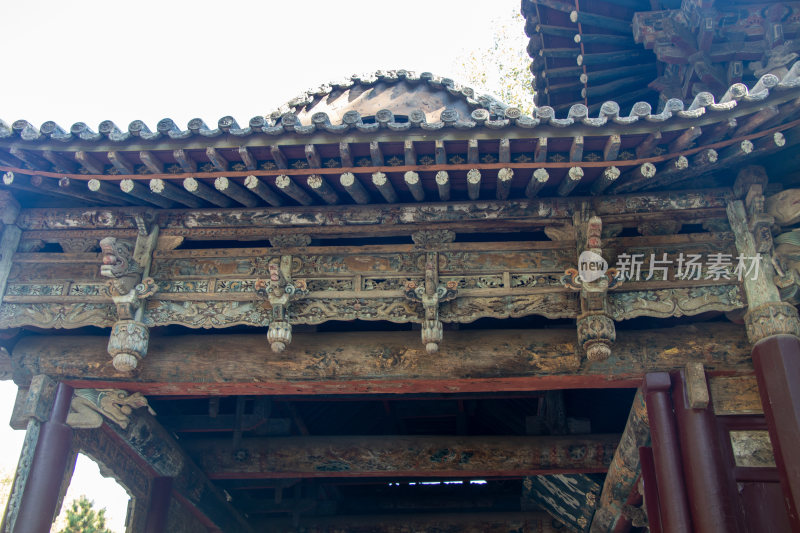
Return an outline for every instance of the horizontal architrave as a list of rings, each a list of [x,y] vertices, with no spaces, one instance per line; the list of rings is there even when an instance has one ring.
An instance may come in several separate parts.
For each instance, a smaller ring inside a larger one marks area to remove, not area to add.
[[[560,473],[593,473],[606,471],[619,441],[619,435],[550,436],[445,436],[396,435],[392,436],[320,436],[257,438],[243,440],[237,457],[232,453],[230,438],[186,440],[184,447],[210,479],[370,477],[391,477],[518,476]],[[247,460],[236,459],[244,453]]]
[[[688,361],[701,361],[710,374],[751,374],[750,345],[741,326],[725,323],[704,324],[702,336],[693,325],[653,330],[619,331],[609,359],[598,363],[584,360],[574,329],[448,331],[437,355],[427,354],[417,332],[363,332],[296,334],[288,350],[278,354],[270,352],[265,335],[193,335],[151,338],[149,351],[135,377],[115,371],[107,354],[107,337],[65,336],[31,336],[21,339],[14,348],[15,378],[22,385],[30,375],[43,373],[81,387],[110,387],[161,395],[200,395],[257,394],[298,395],[497,392],[585,388],[637,387],[645,373],[683,367]]]

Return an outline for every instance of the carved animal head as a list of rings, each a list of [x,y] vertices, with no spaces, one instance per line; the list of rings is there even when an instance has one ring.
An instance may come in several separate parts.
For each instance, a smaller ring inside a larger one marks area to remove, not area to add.
[[[102,276],[116,278],[136,270],[132,262],[133,245],[127,241],[119,240],[114,237],[106,237],[100,241],[100,247],[103,255],[101,268],[100,272]]]

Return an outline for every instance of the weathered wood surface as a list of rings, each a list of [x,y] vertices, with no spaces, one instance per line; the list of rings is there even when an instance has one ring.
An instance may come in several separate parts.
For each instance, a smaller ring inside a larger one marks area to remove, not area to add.
[[[763,409],[756,379],[754,375],[744,376],[716,376],[710,378],[710,395],[715,414],[722,415],[763,414]]]
[[[622,517],[624,506],[633,490],[636,490],[636,483],[640,476],[641,469],[639,451],[640,447],[649,445],[650,441],[649,419],[643,395],[641,390],[637,390],[626,425],[606,477],[594,517],[591,523],[590,532],[597,533],[615,531],[615,527]]]
[[[724,209],[731,194],[727,188],[701,191],[663,192],[624,196],[587,198],[548,198],[528,200],[460,202],[422,205],[409,204],[335,207],[329,206],[241,209],[222,210],[216,209],[155,211],[156,221],[164,233],[188,231],[198,232],[216,228],[238,228],[257,227],[263,232],[262,228],[350,226],[354,227],[390,225],[400,227],[421,224],[452,222],[485,222],[492,225],[502,221],[569,219],[587,201],[588,207],[599,215],[633,215],[679,210],[683,211],[714,208]],[[17,224],[24,230],[69,229],[131,229],[136,227],[130,211],[123,208],[73,208],[69,209],[26,209],[21,211]]]
[[[262,524],[263,530],[278,533],[295,533],[299,528],[307,533],[331,533],[335,532],[362,533],[406,533],[410,531],[438,531],[452,533],[556,533],[564,529],[554,527],[552,518],[544,513],[457,513],[452,514],[430,514],[412,515],[408,514],[371,516],[367,515],[341,516],[326,518],[300,518],[299,525],[288,519],[266,521]]]
[[[230,439],[208,439],[185,441],[184,446],[210,479],[346,477],[436,477],[459,476],[511,476],[559,473],[589,473],[606,471],[619,441],[619,435],[594,435],[561,437],[541,436],[476,436],[472,437],[395,435],[391,436],[328,436],[256,438],[244,439],[241,445],[247,459],[240,460],[232,453]]]
[[[172,491],[178,495],[183,502],[188,503],[207,519],[222,531],[252,531],[244,519],[227,500],[225,494],[215,487],[175,440],[149,413],[134,411],[131,415],[129,424],[124,429],[113,423],[104,425],[101,429],[109,435],[116,448],[126,448],[138,462],[143,461],[154,475],[173,478]]]
[[[55,336],[30,336],[19,340],[12,354],[19,381],[24,381],[24,374],[44,373],[85,388],[107,386],[152,394],[318,394],[397,393],[543,390],[570,388],[638,386],[645,372],[680,368],[690,361],[701,361],[711,374],[752,372],[749,345],[741,326],[718,322],[700,327],[687,326],[665,329],[620,332],[609,360],[590,363],[582,359],[574,329],[483,331],[449,331],[436,357],[428,355],[418,340],[418,332],[378,332],[297,334],[288,350],[279,354],[270,353],[265,335],[151,337],[149,352],[136,379],[115,371],[107,355],[107,337]]]

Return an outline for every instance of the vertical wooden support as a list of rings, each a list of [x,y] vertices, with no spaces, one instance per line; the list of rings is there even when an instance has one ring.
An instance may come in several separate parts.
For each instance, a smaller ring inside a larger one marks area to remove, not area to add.
[[[650,533],[662,533],[661,504],[659,500],[656,482],[655,462],[652,447],[639,447],[639,456],[641,467],[641,480],[643,487],[643,493],[648,522],[648,526]]]
[[[784,501],[793,531],[800,530],[800,457],[797,452],[797,448],[800,443],[800,339],[793,335],[771,335],[756,344],[751,355],[756,373],[762,403],[784,495]]]
[[[73,389],[61,382],[57,388],[49,419],[41,425],[27,480],[22,495],[16,520],[9,530],[15,533],[45,533],[49,531],[57,509],[62,479],[71,455],[72,439],[72,429],[65,424],[72,396]]]
[[[144,533],[166,533],[167,521],[171,498],[172,486],[172,478],[168,477],[156,477],[152,481],[147,512],[147,516],[145,524]]]
[[[715,416],[709,400],[705,374],[701,365],[698,375],[693,376],[688,373],[696,369],[689,368],[674,375],[673,403],[678,427],[686,486],[692,521],[697,530],[710,533],[736,533],[741,531],[737,518],[735,503],[736,496],[733,490],[733,480],[728,478],[722,459],[723,455],[718,436]],[[693,403],[699,407],[693,407]]]
[[[650,425],[652,445],[655,462],[655,468],[664,533],[688,533],[693,532],[681,464],[681,453],[670,393],[671,381],[669,374],[662,372],[646,374],[644,381],[644,391]]]

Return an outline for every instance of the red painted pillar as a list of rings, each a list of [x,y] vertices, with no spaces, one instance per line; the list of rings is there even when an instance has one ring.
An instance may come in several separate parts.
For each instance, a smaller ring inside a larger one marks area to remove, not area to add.
[[[72,440],[72,429],[65,424],[72,397],[73,388],[59,382],[49,420],[41,425],[40,432],[33,458],[28,479],[24,489],[13,533],[48,533],[55,515],[61,484],[70,455]]]
[[[741,531],[735,505],[735,494],[733,490],[733,480],[728,478],[727,472],[722,463],[722,451],[717,432],[715,415],[710,404],[704,408],[694,409],[690,407],[686,389],[684,371],[673,375],[673,392],[672,397],[679,433],[684,476],[693,524],[697,530],[706,533],[736,533]]]
[[[671,389],[671,380],[669,374],[662,372],[646,374],[644,381],[644,395],[650,424],[652,447],[655,464],[655,471],[660,505],[663,533],[692,533],[692,528],[690,514],[681,465],[681,453],[670,393]]]
[[[166,477],[160,477],[153,479],[150,492],[150,497],[145,526],[144,533],[166,533],[167,521],[171,498],[172,478]]]
[[[752,358],[756,373],[762,403],[784,495],[784,501],[793,531],[800,531],[800,455],[797,450],[800,445],[800,339],[792,335],[775,335],[766,338],[755,344],[752,354]]]

